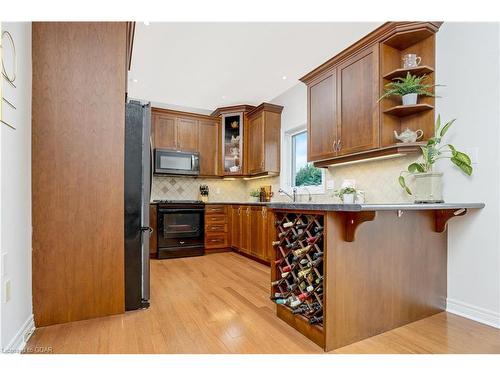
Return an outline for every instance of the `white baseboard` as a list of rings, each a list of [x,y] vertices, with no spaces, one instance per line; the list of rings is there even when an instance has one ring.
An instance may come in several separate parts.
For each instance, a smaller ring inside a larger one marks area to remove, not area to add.
[[[33,315],[31,314],[26,321],[19,330],[8,345],[8,346],[2,349],[4,353],[20,353],[24,348],[27,342],[33,333],[35,328]]]
[[[446,311],[493,327],[500,328],[500,313],[490,310],[471,305],[466,303],[449,298],[447,298],[447,304]]]

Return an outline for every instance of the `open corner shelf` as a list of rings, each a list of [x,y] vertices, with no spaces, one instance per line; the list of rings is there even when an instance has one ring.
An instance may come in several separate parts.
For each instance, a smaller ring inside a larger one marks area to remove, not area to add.
[[[383,111],[387,114],[398,117],[403,117],[415,114],[417,113],[434,109],[434,106],[427,104],[417,104],[413,105],[400,105],[389,108]]]
[[[434,72],[433,68],[429,66],[423,65],[424,66],[420,66],[413,68],[402,68],[396,69],[384,75],[383,78],[389,80],[400,77],[401,78],[405,77],[408,72],[413,75],[418,75],[429,74]]]

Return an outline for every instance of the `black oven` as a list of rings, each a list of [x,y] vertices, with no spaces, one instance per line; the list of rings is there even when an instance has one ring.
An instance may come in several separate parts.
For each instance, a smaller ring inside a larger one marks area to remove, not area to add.
[[[158,203],[158,225],[157,229],[158,241],[158,256],[160,259],[204,255],[204,203],[196,201],[162,201]]]

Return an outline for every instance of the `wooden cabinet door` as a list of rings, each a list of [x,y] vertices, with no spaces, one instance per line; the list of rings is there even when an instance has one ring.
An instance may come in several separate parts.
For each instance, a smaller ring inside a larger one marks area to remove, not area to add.
[[[160,148],[175,149],[177,146],[177,137],[176,120],[174,116],[166,114],[154,114],[153,117],[154,139],[154,148]]]
[[[337,67],[337,94],[338,126],[337,133],[340,140],[338,154],[343,155],[372,149],[379,146],[379,115],[377,102],[379,93],[378,50],[376,46],[359,53],[350,58]]]
[[[150,256],[154,256],[155,258],[157,255],[158,249],[157,238],[158,240],[157,225],[157,206],[156,204],[152,204],[150,205],[149,214],[149,225],[152,229],[153,230],[150,234],[150,238],[149,245],[150,249],[149,252]]]
[[[231,247],[238,249],[241,247],[241,218],[242,212],[241,206],[232,205],[231,208]]]
[[[337,108],[336,73],[333,72],[308,86],[308,161],[316,161],[330,158],[336,156],[335,145],[337,138]]]
[[[198,151],[199,137],[199,128],[198,121],[194,119],[186,117],[177,117],[177,148],[182,151],[191,151],[195,152]]]
[[[241,237],[240,238],[240,250],[245,253],[251,254],[251,239],[253,231],[251,216],[251,206],[241,206],[241,212],[240,219],[241,217],[240,233]]]
[[[248,170],[250,174],[256,174],[264,172],[264,157],[265,159],[264,150],[264,112],[255,117],[250,119],[248,123],[248,131],[247,144],[248,156],[247,160],[248,164]]]
[[[199,146],[198,148],[200,156],[200,175],[205,176],[218,176],[218,168],[220,156],[218,144],[218,123],[214,121],[200,120],[199,123]]]

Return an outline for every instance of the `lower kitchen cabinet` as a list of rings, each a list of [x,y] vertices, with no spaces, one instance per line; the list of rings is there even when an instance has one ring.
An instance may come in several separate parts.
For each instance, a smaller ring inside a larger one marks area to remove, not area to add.
[[[228,249],[230,246],[230,235],[228,222],[230,221],[229,217],[231,213],[228,206],[224,205],[219,205],[207,204],[205,208],[205,250],[208,252],[215,252]]]
[[[270,228],[269,220],[273,220],[266,206],[248,205],[231,205],[231,247],[240,252],[266,262],[270,261],[272,252],[270,248],[271,244],[269,228]]]

